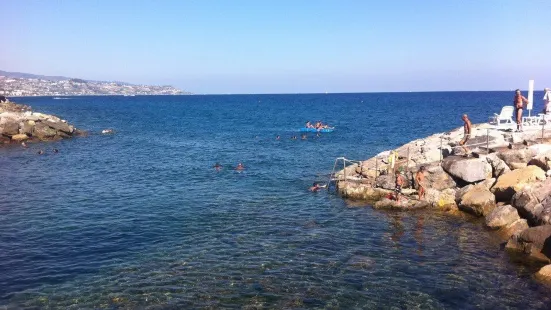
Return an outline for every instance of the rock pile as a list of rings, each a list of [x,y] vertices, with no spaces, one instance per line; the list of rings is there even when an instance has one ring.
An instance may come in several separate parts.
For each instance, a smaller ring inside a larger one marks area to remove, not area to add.
[[[485,130],[487,125],[475,125],[473,141],[484,141],[488,149],[481,152],[474,151],[475,157],[460,156],[464,150],[456,146],[462,137],[462,127],[448,133],[434,135],[427,138],[413,141],[397,149],[398,157],[397,168],[389,169],[385,156],[378,156],[348,167],[336,174],[338,192],[346,198],[368,200],[375,208],[406,209],[417,209],[421,207],[430,207],[448,210],[459,210],[484,218],[487,227],[497,232],[507,243],[506,249],[524,254],[529,258],[551,263],[551,143],[536,143],[535,137],[522,133],[510,133]],[[405,171],[406,186],[413,183],[413,175],[421,165],[426,166],[425,179],[421,185],[426,189],[425,199],[420,203],[417,199],[416,191],[412,190],[403,192],[409,198],[399,203],[391,199],[395,179],[392,171]],[[551,280],[551,265],[541,269],[539,278]],[[381,175],[381,171],[388,170],[391,174]]]
[[[29,106],[7,102],[0,103],[0,144],[18,143],[25,141],[33,142],[34,141],[53,141],[71,137],[75,135],[85,135],[83,131],[77,129],[72,125],[56,116],[41,113],[33,112]]]

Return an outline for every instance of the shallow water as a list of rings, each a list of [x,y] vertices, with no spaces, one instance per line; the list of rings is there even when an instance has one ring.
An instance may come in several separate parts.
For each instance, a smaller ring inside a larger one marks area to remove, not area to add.
[[[531,278],[535,268],[518,264],[502,250],[499,239],[477,219],[453,217],[425,210],[412,213],[377,211],[323,192],[311,194],[306,190],[315,180],[325,180],[337,155],[361,160],[414,139],[461,126],[460,114],[469,113],[474,122],[481,122],[512,99],[507,92],[443,93],[134,97],[83,97],[60,101],[49,98],[28,98],[21,100],[39,111],[56,114],[95,134],[51,144],[34,144],[25,150],[17,148],[0,148],[0,306],[11,308],[215,308],[240,307],[295,308],[524,308],[528,299],[532,309],[548,307],[550,290]],[[308,120],[322,120],[338,128],[333,132],[301,141],[297,130]],[[96,134],[104,128],[114,128],[117,134],[105,136]],[[241,161],[248,168],[240,174],[231,168]],[[225,165],[220,173],[211,168],[216,161]],[[36,156],[37,149],[46,149],[46,155]],[[295,134],[300,140],[289,140]]]

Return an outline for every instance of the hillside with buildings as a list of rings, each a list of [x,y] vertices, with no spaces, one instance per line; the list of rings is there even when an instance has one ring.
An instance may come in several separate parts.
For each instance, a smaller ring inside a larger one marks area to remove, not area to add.
[[[0,94],[7,97],[28,96],[74,96],[97,95],[124,95],[128,96],[135,95],[179,95],[192,94],[170,86],[137,85],[121,82],[94,81],[56,76],[45,76],[22,73],[0,71]]]

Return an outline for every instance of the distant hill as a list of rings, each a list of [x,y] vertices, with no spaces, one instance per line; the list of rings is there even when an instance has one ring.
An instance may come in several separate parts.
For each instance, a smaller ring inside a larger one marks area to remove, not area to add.
[[[4,76],[14,78],[19,78],[36,79],[40,79],[53,81],[70,80],[71,78],[60,76],[52,76],[38,75],[26,73],[16,72],[11,72],[0,70],[0,76]]]
[[[15,72],[11,72],[0,70],[0,76],[4,76],[12,78],[40,79],[51,81],[75,80],[82,80],[91,82],[108,83],[116,83],[122,85],[134,85],[126,82],[114,81],[105,81],[87,80],[78,78],[74,78],[61,76],[50,76],[33,74],[27,73]]]
[[[110,81],[98,81],[60,76],[49,76],[15,72],[11,72],[0,70],[0,95],[21,97],[28,96],[76,96],[99,95],[182,95],[192,94],[171,86],[139,85],[124,82]]]

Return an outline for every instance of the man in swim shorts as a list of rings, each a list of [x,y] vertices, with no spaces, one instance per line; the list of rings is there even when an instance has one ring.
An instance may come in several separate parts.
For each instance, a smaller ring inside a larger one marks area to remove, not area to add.
[[[419,200],[420,200],[424,199],[425,195],[425,189],[422,184],[424,182],[425,176],[424,174],[426,170],[425,166],[421,166],[415,176],[415,182],[417,186]]]
[[[465,113],[462,117],[462,119],[464,123],[464,137],[459,143],[463,148],[467,156],[469,152],[469,150],[465,145],[468,141],[470,139],[471,133],[471,127],[472,125],[467,115]]]
[[[397,173],[395,183],[396,181],[395,194],[395,199],[398,203],[400,200],[400,196],[402,192],[402,187],[404,183],[404,180],[401,173]]]
[[[515,92],[514,101],[516,122],[517,122],[517,130],[518,132],[522,131],[522,115],[524,104],[528,102],[528,101],[525,97],[521,95],[521,93],[519,89],[518,88]]]

